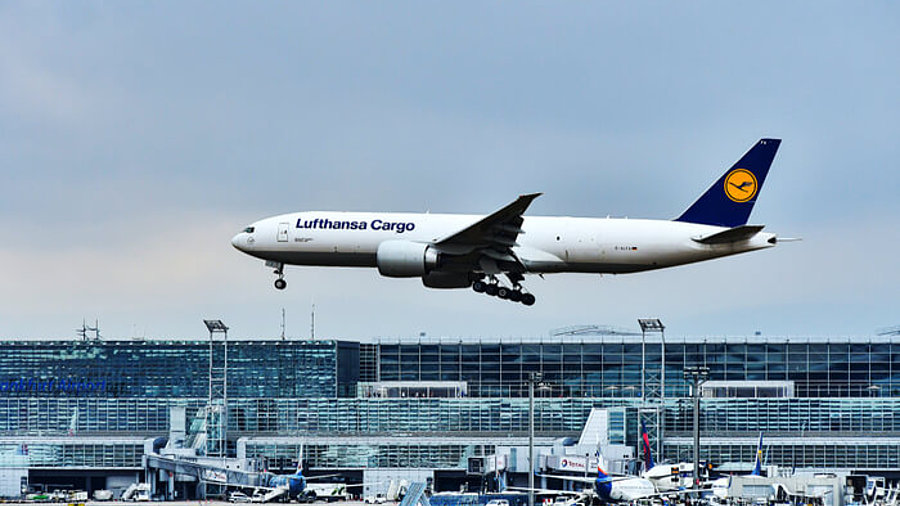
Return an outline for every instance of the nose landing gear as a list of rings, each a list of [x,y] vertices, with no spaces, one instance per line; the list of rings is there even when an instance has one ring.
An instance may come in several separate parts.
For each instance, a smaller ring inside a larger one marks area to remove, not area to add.
[[[287,283],[284,278],[284,264],[277,262],[267,262],[266,265],[270,267],[274,267],[276,269],[272,272],[278,276],[274,283],[275,288],[279,290],[283,290],[287,287]]]

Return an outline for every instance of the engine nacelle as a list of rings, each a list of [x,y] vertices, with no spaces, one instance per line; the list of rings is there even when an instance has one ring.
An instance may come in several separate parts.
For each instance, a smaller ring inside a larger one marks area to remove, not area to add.
[[[422,281],[425,286],[431,288],[447,289],[454,288],[467,288],[471,286],[473,282],[467,273],[439,272],[431,272],[422,277]]]
[[[401,240],[390,240],[380,243],[377,250],[376,261],[379,272],[382,276],[395,277],[418,277],[423,276],[438,266],[439,253],[427,244]]]

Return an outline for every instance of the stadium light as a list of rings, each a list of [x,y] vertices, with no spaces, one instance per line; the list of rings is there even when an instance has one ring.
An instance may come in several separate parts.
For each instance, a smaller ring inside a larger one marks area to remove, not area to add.
[[[534,506],[534,475],[535,471],[534,460],[534,396],[535,384],[540,389],[547,389],[548,387],[543,381],[543,374],[540,372],[531,372],[528,377],[529,387],[529,487],[528,506]]]
[[[229,328],[220,320],[203,320],[209,332],[213,332],[217,331],[226,332]]]
[[[693,433],[694,438],[693,453],[694,468],[693,489],[699,489],[699,456],[700,442],[699,417],[700,385],[708,379],[709,373],[709,368],[705,366],[687,366],[683,368],[684,379],[692,381],[693,387],[692,391],[693,403]]]
[[[662,332],[665,328],[660,319],[651,319],[638,319],[638,322],[643,332],[654,331]]]

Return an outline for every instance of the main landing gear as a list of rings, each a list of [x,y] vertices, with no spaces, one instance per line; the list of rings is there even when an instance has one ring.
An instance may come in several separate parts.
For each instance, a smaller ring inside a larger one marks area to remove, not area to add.
[[[496,277],[491,276],[488,281],[480,280],[476,280],[472,286],[473,290],[478,293],[484,293],[488,295],[515,302],[520,302],[526,306],[530,306],[534,304],[536,300],[535,296],[527,292],[523,292],[520,284],[515,281],[512,288],[500,285]]]

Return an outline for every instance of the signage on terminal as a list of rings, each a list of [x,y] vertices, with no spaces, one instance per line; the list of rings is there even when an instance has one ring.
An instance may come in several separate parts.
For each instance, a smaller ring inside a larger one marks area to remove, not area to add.
[[[99,380],[95,381],[84,378],[46,379],[28,378],[22,378],[4,381],[0,381],[0,394],[21,393],[32,393],[67,394],[82,395],[105,392],[107,384],[106,379]]]
[[[585,470],[586,460],[582,457],[566,457],[561,459],[559,469],[564,470],[570,470],[583,471]]]

